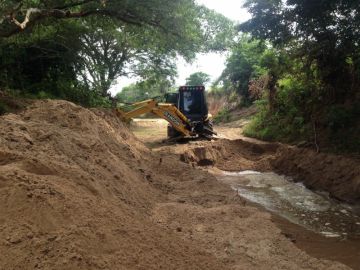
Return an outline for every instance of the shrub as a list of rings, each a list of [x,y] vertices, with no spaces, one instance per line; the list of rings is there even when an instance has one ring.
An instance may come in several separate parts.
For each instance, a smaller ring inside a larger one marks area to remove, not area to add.
[[[217,123],[221,123],[221,122],[225,123],[230,121],[230,113],[228,109],[224,109],[220,110],[218,114],[214,117],[214,122]]]
[[[288,79],[279,85],[276,97],[276,104],[271,112],[267,95],[265,94],[261,100],[255,102],[258,108],[258,112],[252,120],[250,124],[244,129],[244,133],[246,136],[253,137],[264,140],[280,140],[288,142],[293,141],[300,141],[305,140],[311,136],[309,122],[305,121],[311,114],[311,112],[304,111],[305,101],[303,97],[306,92],[302,84],[292,79]]]

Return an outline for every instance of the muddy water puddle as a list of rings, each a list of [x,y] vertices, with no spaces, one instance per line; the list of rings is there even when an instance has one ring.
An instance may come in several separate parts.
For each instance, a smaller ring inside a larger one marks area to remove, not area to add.
[[[239,195],[252,202],[259,204],[271,212],[307,229],[330,238],[353,239],[360,239],[360,219],[359,210],[349,205],[343,204],[330,198],[325,194],[316,193],[306,188],[303,184],[293,182],[291,178],[271,173],[262,173],[253,171],[233,172],[222,172],[215,174],[218,179],[231,185],[231,187],[239,193]]]

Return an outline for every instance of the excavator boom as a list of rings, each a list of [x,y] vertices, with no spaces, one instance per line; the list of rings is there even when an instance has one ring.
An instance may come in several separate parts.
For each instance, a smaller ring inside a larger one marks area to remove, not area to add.
[[[131,104],[131,105],[136,107],[133,110],[126,112],[118,108],[116,110],[116,114],[122,119],[127,122],[134,118],[147,113],[152,113],[164,119],[170,123],[170,125],[184,136],[189,137],[195,136],[197,135],[194,131],[190,122],[187,118],[177,107],[172,104],[166,103],[157,103],[154,99],[150,99],[144,101]]]

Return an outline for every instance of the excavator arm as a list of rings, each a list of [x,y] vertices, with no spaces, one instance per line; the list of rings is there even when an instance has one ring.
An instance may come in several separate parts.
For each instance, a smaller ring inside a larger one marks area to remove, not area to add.
[[[115,111],[119,118],[120,118],[124,121],[128,122],[133,118],[148,113],[152,113],[164,119],[170,123],[172,127],[182,134],[184,136],[195,136],[196,134],[193,130],[192,126],[190,122],[184,114],[180,112],[177,107],[172,104],[166,103],[157,103],[154,99],[150,99],[144,101],[131,104],[131,105],[136,107],[133,110],[126,112],[118,108]]]

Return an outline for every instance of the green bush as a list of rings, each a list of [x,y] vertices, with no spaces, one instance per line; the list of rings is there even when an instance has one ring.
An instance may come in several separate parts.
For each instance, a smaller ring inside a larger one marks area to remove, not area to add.
[[[270,123],[269,120],[272,122],[276,119],[269,117],[267,106],[268,106],[268,102],[264,99],[255,102],[258,108],[258,112],[252,119],[249,125],[246,126],[244,130],[244,134],[245,136],[257,138],[263,140],[274,140],[278,135],[276,131],[276,125]]]
[[[284,78],[279,84],[274,108],[271,112],[267,95],[264,95],[263,99],[255,102],[258,108],[258,112],[252,120],[250,124],[245,128],[244,133],[246,136],[253,137],[264,140],[279,140],[287,142],[293,142],[305,140],[311,136],[311,128],[309,125],[309,121],[311,113],[303,109],[310,105],[308,97],[309,93],[307,87],[298,80],[291,78]]]
[[[222,109],[214,118],[214,122],[217,123],[225,123],[230,121],[230,113],[228,109]]]

